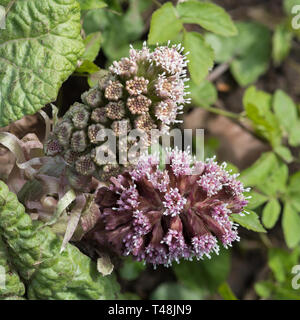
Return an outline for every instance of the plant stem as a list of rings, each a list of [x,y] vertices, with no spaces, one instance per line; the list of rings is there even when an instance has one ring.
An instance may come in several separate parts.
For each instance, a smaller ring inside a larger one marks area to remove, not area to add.
[[[202,108],[210,112],[220,115],[228,117],[233,119],[240,120],[242,116],[241,114],[234,113],[232,112],[217,108],[210,106],[202,106]]]
[[[162,5],[158,0],[152,0],[153,4],[154,3],[159,7],[163,6]]]

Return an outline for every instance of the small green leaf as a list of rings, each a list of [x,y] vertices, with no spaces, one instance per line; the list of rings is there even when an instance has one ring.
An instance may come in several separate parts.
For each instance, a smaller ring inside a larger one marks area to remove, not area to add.
[[[280,214],[281,208],[280,204],[277,199],[271,199],[266,205],[263,210],[262,217],[262,221],[265,227],[269,229],[273,228],[276,223],[278,219]]]
[[[261,224],[259,220],[258,216],[254,211],[250,210],[245,210],[249,213],[245,213],[244,217],[239,214],[232,214],[231,217],[233,221],[239,224],[243,227],[249,230],[251,230],[257,232],[266,232],[266,231]]]
[[[268,200],[268,199],[269,198],[264,195],[255,191],[250,191],[248,195],[252,197],[248,200],[247,208],[252,210],[255,209],[260,206]]]
[[[86,60],[85,61],[84,60],[80,66],[76,68],[75,72],[78,73],[82,73],[82,74],[86,73],[91,74],[98,72],[100,69],[97,65],[90,61]]]
[[[195,32],[184,32],[184,42],[185,52],[189,52],[188,58],[189,60],[188,66],[191,76],[191,77],[195,84],[199,85],[202,81],[207,75],[209,70],[213,67],[214,54],[212,49],[209,45],[205,43],[204,39],[199,33]]]
[[[78,0],[78,1],[80,4],[81,10],[87,10],[100,9],[106,7],[107,7],[107,5],[104,1],[98,0]]]
[[[74,0],[36,0],[26,1],[19,0],[10,2],[11,6],[6,16],[6,30],[0,30],[0,106],[0,126],[4,126],[23,117],[27,114],[33,114],[46,104],[55,100],[59,89],[64,81],[68,78],[75,69],[77,62],[84,50],[83,42],[80,35],[81,26],[80,21],[80,8],[78,2]],[[0,0],[0,5],[7,5],[8,1]]]
[[[100,50],[101,42],[101,34],[100,32],[97,32],[89,34],[84,40],[85,50],[85,51],[82,57],[82,60],[87,60],[93,62],[96,58]]]
[[[289,132],[288,141],[291,146],[295,147],[300,145],[300,121],[298,120],[290,127]]]
[[[266,180],[262,181],[261,182],[258,186],[259,190],[263,192],[264,194],[275,197],[280,196],[280,193],[285,193],[287,188],[286,186],[288,178],[288,168],[284,163],[280,162],[277,166],[273,167],[273,170]]]
[[[227,282],[222,283],[218,289],[218,291],[221,296],[224,300],[238,300],[237,298],[232,291],[232,290]]]
[[[189,89],[191,92],[191,96],[193,105],[201,107],[205,106],[203,107],[209,106],[215,103],[217,99],[217,91],[214,85],[210,82],[206,80],[205,80],[200,83],[200,85],[196,85],[193,81],[189,81],[188,86],[189,84]]]
[[[298,172],[297,172],[290,177],[289,184],[287,190],[288,198],[291,203],[291,204],[295,210],[300,211],[300,171]]]
[[[190,0],[191,1],[182,2],[177,5],[178,12],[183,23],[187,23],[198,24],[202,27],[212,32],[225,36],[232,36],[237,34],[237,30],[233,22],[230,17],[223,8],[212,3],[206,3]]]
[[[280,90],[276,90],[273,100],[273,106],[275,115],[277,118],[281,126],[288,132],[290,131],[291,127],[293,127],[296,122],[298,117],[297,112],[297,108],[294,102],[293,101],[284,91]]]
[[[163,43],[168,41],[174,39],[181,30],[182,30],[183,26],[182,22],[177,18],[176,11],[171,2],[167,2],[157,10],[153,13],[151,21],[149,34],[148,37],[148,43],[150,44]]]
[[[255,283],[254,287],[257,294],[261,297],[265,299],[270,297],[274,288],[274,284],[270,281],[262,281]]]
[[[242,172],[239,178],[242,181],[245,186],[256,186],[258,185],[268,177],[273,170],[278,164],[278,160],[276,156],[273,152],[267,152],[262,154],[262,155],[253,165]]]
[[[287,202],[284,207],[282,223],[283,231],[286,243],[289,248],[294,248],[299,244],[300,240],[300,218],[299,213],[297,213],[291,205],[291,204]]]
[[[292,267],[298,263],[299,255],[299,248],[296,249],[292,252],[277,248],[271,248],[268,252],[268,262],[269,266],[278,282],[282,283],[288,278],[291,276],[291,271]]]
[[[279,123],[277,119],[271,111],[271,96],[263,91],[257,90],[252,86],[246,90],[243,100],[244,107],[248,118],[251,120],[254,128],[257,133],[269,140],[273,147],[278,146],[281,142],[281,131],[279,127]]]
[[[276,66],[279,66],[282,62],[288,55],[290,51],[292,42],[293,35],[285,23],[280,23],[282,24],[277,25],[274,32],[272,41],[273,43],[272,51],[272,55],[274,62]]]
[[[286,147],[281,145],[274,148],[275,153],[282,158],[285,162],[290,163],[292,162],[294,158],[290,150]]]

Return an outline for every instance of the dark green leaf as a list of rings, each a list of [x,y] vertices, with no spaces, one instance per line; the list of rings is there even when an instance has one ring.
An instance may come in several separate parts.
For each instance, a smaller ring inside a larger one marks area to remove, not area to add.
[[[129,258],[125,260],[120,271],[119,271],[122,278],[128,280],[132,280],[136,279],[145,268],[146,267],[142,262],[134,261],[130,258]]]
[[[195,289],[199,288],[203,289],[208,290],[213,293],[216,292],[217,288],[227,279],[229,273],[230,267],[230,255],[228,250],[222,249],[219,255],[213,255],[212,259],[206,259],[206,258],[202,261],[183,261],[179,264],[172,266],[179,281],[189,288],[193,288]]]
[[[177,4],[177,7],[180,18],[184,23],[189,23],[198,24],[202,27],[212,32],[225,36],[232,36],[237,34],[237,30],[233,22],[228,14],[224,10],[224,9],[212,3],[205,3],[192,0]]]
[[[211,34],[206,36],[207,42],[211,44],[214,49],[217,62],[227,62],[231,60],[230,69],[237,82],[242,86],[246,86],[254,82],[267,70],[271,55],[271,32],[264,26],[254,22],[242,22],[236,24],[238,31],[238,35],[230,38],[226,38]],[[260,38],[260,42],[256,40]]]

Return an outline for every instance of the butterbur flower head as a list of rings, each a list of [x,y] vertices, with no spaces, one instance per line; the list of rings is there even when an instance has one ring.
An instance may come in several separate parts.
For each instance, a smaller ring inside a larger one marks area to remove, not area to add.
[[[76,162],[71,155],[85,159],[87,154],[93,154],[94,149],[106,142],[103,129],[112,129],[116,137],[116,162],[119,158],[119,143],[123,152],[128,151],[131,147],[141,146],[140,141],[147,147],[150,143],[152,134],[167,134],[171,126],[180,121],[177,116],[182,113],[183,105],[189,102],[185,89],[187,60],[180,45],[157,46],[153,51],[144,44],[140,51],[131,47],[129,57],[125,57],[118,61],[114,61],[108,72],[102,72],[103,76],[95,87],[82,94],[82,103],[77,102],[71,106],[60,122],[55,126],[51,139],[45,146],[45,154],[50,155],[61,155],[69,166],[74,166]],[[80,168],[80,172],[84,172],[102,180],[115,170],[104,169],[102,164],[95,157],[91,158],[95,165],[83,166],[82,161],[73,168]],[[136,141],[125,144],[121,137],[119,121],[126,122],[125,127],[132,129],[137,129],[140,134]],[[156,129],[154,133],[151,129]],[[82,169],[88,167],[88,170]]]
[[[225,164],[219,165],[213,159],[209,159],[204,162],[196,161],[188,151],[180,151],[176,149],[167,151],[167,163],[164,169],[159,169],[159,157],[151,155],[141,157],[133,170],[126,171],[117,177],[112,177],[110,186],[99,189],[96,200],[101,212],[100,217],[95,227],[87,236],[103,248],[109,248],[119,255],[131,255],[137,260],[152,264],[170,266],[174,260],[178,263],[180,259],[202,259],[206,257],[210,258],[213,253],[218,253],[220,244],[226,248],[239,239],[236,224],[229,218],[232,213],[242,214],[247,201],[243,193],[248,190],[244,188],[241,182],[237,180],[237,175],[233,175],[225,169]]]

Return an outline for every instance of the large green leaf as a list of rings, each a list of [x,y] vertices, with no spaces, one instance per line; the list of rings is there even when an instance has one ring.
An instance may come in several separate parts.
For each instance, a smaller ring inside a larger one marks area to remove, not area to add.
[[[161,7],[153,13],[151,21],[149,34],[148,37],[148,43],[150,44],[163,43],[176,37],[183,27],[182,22],[178,18],[176,14],[175,8],[173,6],[171,2],[167,2]]]
[[[212,48],[206,43],[204,39],[199,33],[195,32],[184,32],[184,42],[185,52],[189,52],[188,59],[189,61],[188,66],[191,77],[195,84],[199,85],[202,81],[207,75],[208,71],[212,69],[213,65],[214,54]]]
[[[245,228],[256,232],[266,232],[266,231],[261,224],[259,220],[258,216],[255,212],[251,210],[247,210],[248,213],[245,213],[243,216],[239,214],[232,214],[231,216],[232,220]]]
[[[291,203],[291,204],[295,209],[296,210],[300,212],[300,171],[298,171],[290,177],[289,184],[287,190],[287,192],[288,198]]]
[[[8,187],[0,180],[0,234],[8,248],[7,253],[17,272],[26,284],[27,288],[26,293],[29,299],[40,299],[44,300],[51,299],[65,300],[104,299],[116,299],[119,294],[119,287],[113,275],[103,277],[97,270],[96,264],[88,257],[79,251],[79,249],[68,243],[62,253],[61,251],[62,241],[61,237],[57,236],[49,227],[45,226],[39,221],[32,221],[29,215],[25,213],[24,207],[19,202],[15,194],[9,191]]]
[[[205,3],[191,0],[186,2],[179,3],[177,7],[181,20],[185,23],[189,23],[198,24],[202,27],[208,30],[221,35],[226,36],[232,36],[237,34],[237,30],[234,24],[229,15],[225,12],[223,8],[212,3]]]
[[[11,5],[6,17],[6,29],[0,31],[0,100],[0,126],[6,125],[13,121],[21,118],[26,114],[32,114],[48,103],[55,100],[59,89],[61,85],[75,69],[77,61],[84,49],[82,40],[80,36],[80,7],[76,0],[33,0],[29,1],[23,0],[10,1]],[[0,5],[6,5],[8,1],[0,0]]]

